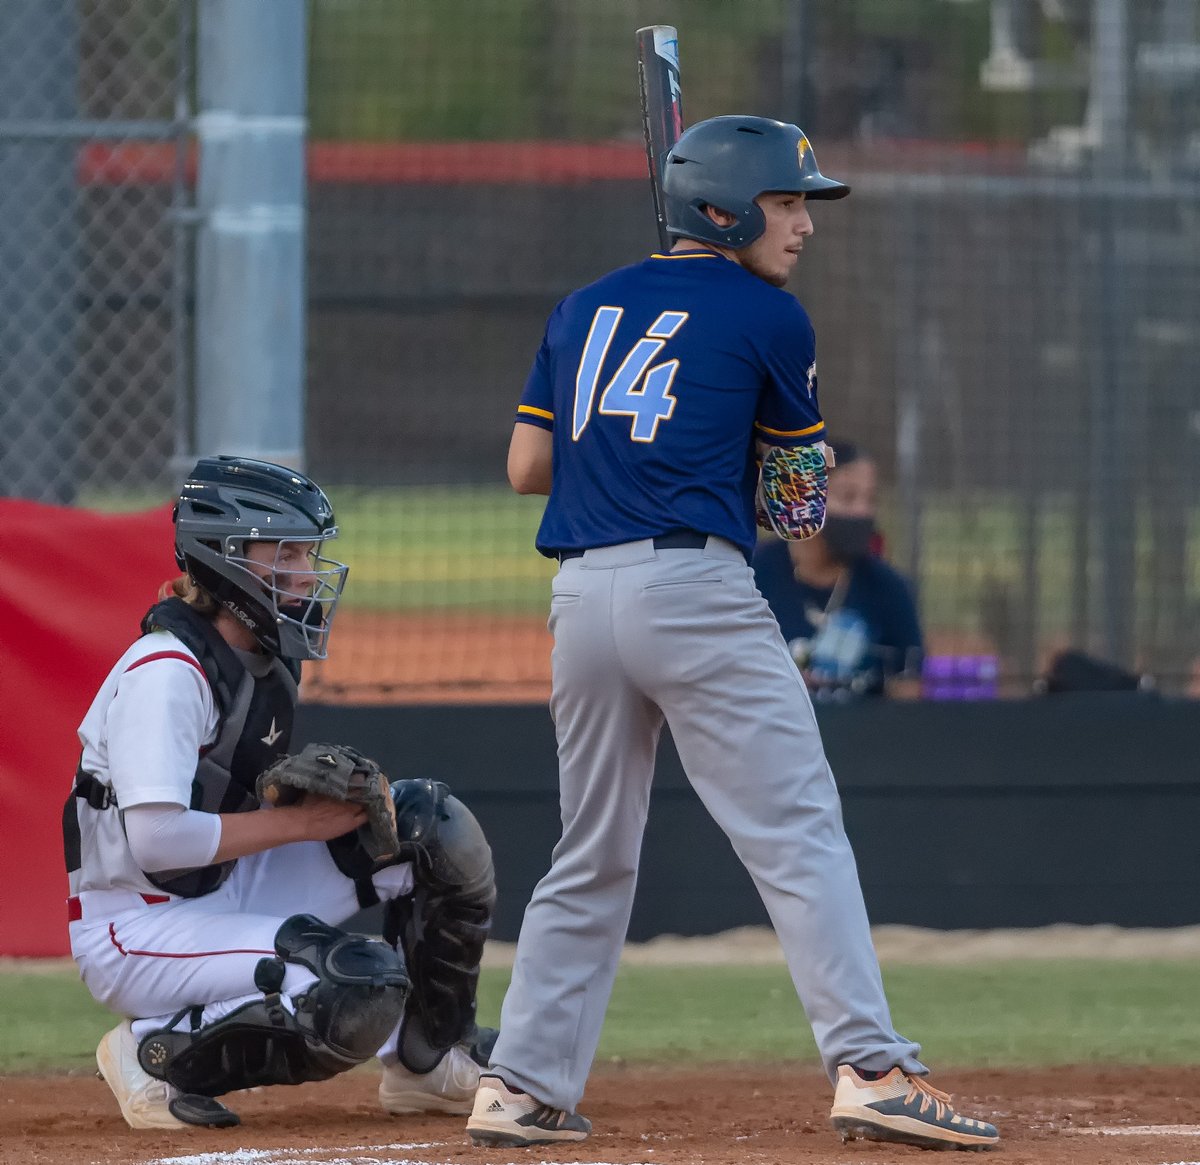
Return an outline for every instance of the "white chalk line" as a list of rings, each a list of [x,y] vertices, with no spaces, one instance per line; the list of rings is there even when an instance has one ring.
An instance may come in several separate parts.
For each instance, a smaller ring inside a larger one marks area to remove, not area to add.
[[[1157,1136],[1200,1136],[1200,1125],[1141,1125],[1139,1126],[1115,1126],[1076,1128],[1071,1130],[1075,1134],[1096,1135]]]
[[[328,1158],[322,1165],[357,1165],[361,1162],[374,1163],[379,1161],[378,1154],[383,1152],[443,1148],[445,1143],[426,1142],[349,1146],[334,1148],[286,1148],[256,1149],[244,1148],[158,1158],[148,1161],[144,1165],[288,1165],[302,1161],[307,1165],[322,1158]],[[359,1154],[349,1158],[344,1154]],[[371,1157],[361,1156],[371,1152]],[[330,1154],[342,1154],[332,1158]]]
[[[393,1152],[435,1149],[455,1151],[444,1142],[402,1143],[362,1145],[333,1148],[289,1148],[255,1149],[243,1148],[156,1158],[143,1165],[425,1165],[454,1165],[444,1158],[437,1162],[387,1155]],[[489,1162],[489,1165],[566,1165],[556,1162],[524,1160],[520,1162]],[[606,1162],[589,1162],[588,1165],[614,1165]],[[645,1162],[624,1165],[653,1165]]]

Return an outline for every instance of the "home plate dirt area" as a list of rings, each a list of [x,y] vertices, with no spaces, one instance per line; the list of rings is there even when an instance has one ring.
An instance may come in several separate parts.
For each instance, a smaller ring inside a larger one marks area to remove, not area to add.
[[[255,1091],[227,1098],[244,1123],[228,1130],[133,1131],[124,1123],[107,1087],[92,1075],[0,1076],[0,1160],[6,1165],[454,1165],[548,1165],[559,1162],[622,1165],[772,1165],[792,1162],[881,1165],[930,1159],[921,1150],[861,1142],[844,1145],[826,1122],[832,1091],[819,1071],[787,1065],[736,1064],[717,1070],[597,1066],[581,1108],[594,1122],[593,1136],[579,1145],[515,1149],[473,1148],[466,1139],[463,1117],[390,1118],[376,1104],[377,1071],[367,1067],[325,1083]],[[994,1122],[1003,1138],[991,1157],[1011,1163],[1102,1165],[1200,1165],[1200,1067],[1116,1069],[1074,1068],[1031,1071],[951,1071],[933,1077],[934,1084],[953,1092],[958,1109]]]

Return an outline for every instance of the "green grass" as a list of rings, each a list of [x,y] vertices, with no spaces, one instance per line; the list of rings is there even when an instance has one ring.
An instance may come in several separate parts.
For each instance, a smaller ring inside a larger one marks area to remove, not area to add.
[[[330,489],[341,532],[335,553],[351,565],[351,573],[344,600],[347,608],[402,610],[470,609],[534,615],[546,611],[554,565],[536,552],[534,544],[544,500],[518,496],[505,486],[413,487],[402,490],[367,490],[345,487]]]
[[[1146,1064],[1200,1064],[1200,1013],[1191,1005],[1196,969],[1188,962],[1029,961],[961,967],[889,966],[884,976],[898,1029],[924,1046],[926,1059],[937,1068],[957,1066],[1030,1067],[1069,1063]],[[599,1050],[598,1062],[686,1063],[787,1060],[815,1063],[816,1054],[809,1030],[784,967],[626,967],[620,971]],[[48,970],[0,970],[0,1072],[89,1070],[97,1041],[115,1019],[91,1000],[70,966]],[[489,968],[480,978],[480,1021],[496,1023],[509,972]]]
[[[646,6],[626,0],[559,6],[552,12],[542,0],[457,0],[313,0],[309,7],[309,135],[314,140],[418,141],[640,138],[633,54],[633,31],[651,16]],[[689,100],[689,119],[697,120],[731,109],[744,109],[761,98],[756,88],[763,48],[777,41],[785,14],[779,3],[739,3],[736,21],[730,19],[728,4],[709,0],[657,0],[653,21],[681,25],[686,31],[685,59],[705,70],[705,82]]]

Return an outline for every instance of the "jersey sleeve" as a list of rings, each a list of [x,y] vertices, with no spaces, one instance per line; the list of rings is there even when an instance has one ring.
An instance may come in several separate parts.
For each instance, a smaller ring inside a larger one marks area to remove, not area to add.
[[[148,803],[175,804],[190,807],[192,785],[201,748],[211,735],[215,713],[208,682],[195,659],[180,644],[130,661],[120,679],[106,717],[108,775],[119,806],[126,808]]]
[[[516,422],[530,424],[549,431],[553,431],[554,423],[553,398],[553,379],[551,361],[550,331],[556,317],[552,316],[528,377],[516,413]]]
[[[793,296],[785,294],[779,298],[773,327],[766,329],[766,343],[762,355],[766,376],[766,387],[760,397],[755,423],[755,436],[766,443],[786,447],[795,447],[814,444],[825,438],[825,428],[818,404],[814,329],[805,310]]]
[[[123,810],[123,819],[130,852],[141,871],[150,873],[188,867],[203,867],[211,863],[220,845],[222,828],[219,814],[187,809],[175,804],[144,803]]]

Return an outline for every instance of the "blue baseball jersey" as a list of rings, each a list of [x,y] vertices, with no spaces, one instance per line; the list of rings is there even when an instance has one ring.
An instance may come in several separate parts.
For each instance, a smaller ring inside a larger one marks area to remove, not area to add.
[[[543,554],[616,544],[685,529],[726,538],[750,554],[755,542],[756,439],[783,446],[811,445],[825,436],[818,405],[814,332],[807,314],[792,294],[766,283],[727,258],[706,250],[651,257],[613,272],[566,297],[553,311],[518,408],[517,420],[553,431],[553,480],[536,543]]]

